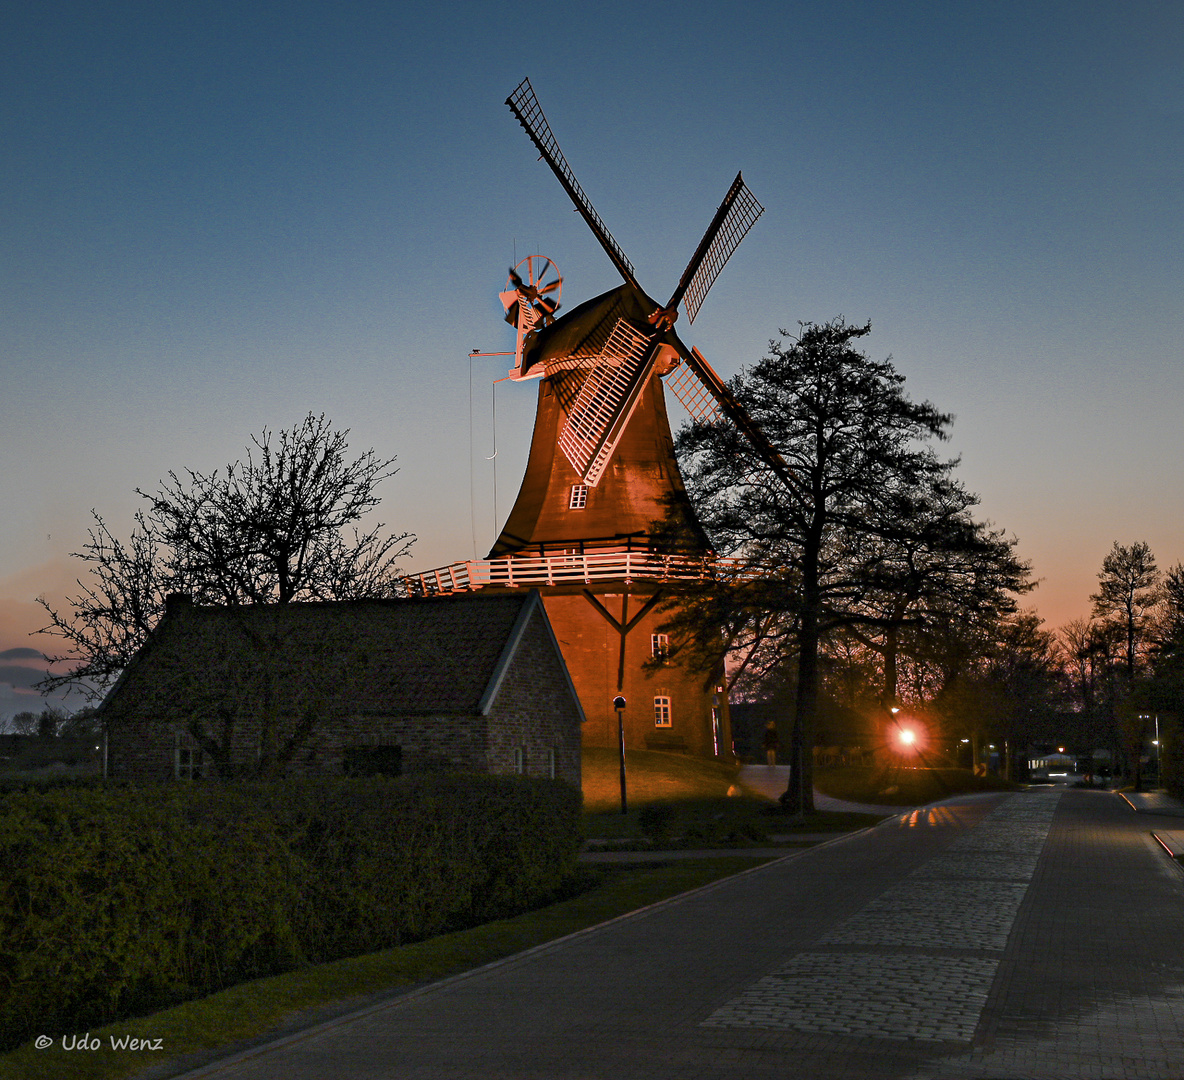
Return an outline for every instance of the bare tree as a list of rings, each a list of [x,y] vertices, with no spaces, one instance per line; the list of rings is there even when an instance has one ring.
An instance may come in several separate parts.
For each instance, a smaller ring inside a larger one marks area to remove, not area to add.
[[[1160,594],[1155,615],[1155,647],[1157,653],[1178,652],[1184,648],[1184,564],[1178,563],[1164,574],[1160,588]]]
[[[1079,699],[1080,708],[1083,714],[1090,714],[1095,707],[1098,691],[1105,681],[1105,669],[1109,667],[1114,626],[1097,622],[1092,619],[1080,618],[1068,622],[1057,631],[1056,646],[1063,669],[1069,677]]]
[[[162,615],[169,593],[189,593],[199,604],[271,603],[400,595],[396,563],[414,542],[410,533],[390,534],[380,522],[363,533],[356,526],[378,503],[377,484],[395,474],[394,459],[379,459],[372,449],[352,460],[347,455],[348,429],[336,431],[325,417],[309,414],[302,423],[275,436],[268,430],[253,438],[245,460],[207,474],[187,470],[183,481],[174,471],[153,495],[137,489],[150,506],[136,514],[130,541],[120,542],[96,511],[88,542],[75,556],[89,565],[90,579],[77,581],[81,592],[68,600],[71,609],[59,612],[39,597],[52,622],[42,631],[67,639],[71,651],[50,661],[74,664],[66,673],[50,675],[38,685],[44,692],[71,685],[91,699],[100,697],[118,676]]]

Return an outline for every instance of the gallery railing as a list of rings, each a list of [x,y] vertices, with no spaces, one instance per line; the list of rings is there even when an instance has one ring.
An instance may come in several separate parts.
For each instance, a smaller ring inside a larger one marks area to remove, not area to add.
[[[628,583],[638,580],[685,581],[707,580],[722,574],[741,572],[742,561],[711,556],[666,554],[642,550],[573,550],[534,556],[519,554],[492,559],[458,562],[441,568],[406,576],[404,581],[411,596],[430,596],[492,587],[503,588],[591,584],[602,581],[621,581]]]

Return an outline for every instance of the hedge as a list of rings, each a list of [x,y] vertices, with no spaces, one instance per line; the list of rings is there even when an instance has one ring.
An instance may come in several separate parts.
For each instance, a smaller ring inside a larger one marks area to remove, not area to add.
[[[83,788],[12,792],[0,798],[0,1050],[11,1049],[36,1034],[70,1034],[206,994],[243,980],[393,946],[525,910],[558,893],[576,864],[580,794],[560,782],[513,777],[441,776],[410,779],[295,781],[269,785],[193,784],[107,790]]]

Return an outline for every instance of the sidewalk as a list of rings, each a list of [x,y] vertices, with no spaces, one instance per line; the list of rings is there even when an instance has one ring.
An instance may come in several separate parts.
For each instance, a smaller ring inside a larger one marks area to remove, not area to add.
[[[1161,1080],[1180,1080],[1184,1058],[1184,875],[1163,873],[1166,856],[1131,808],[1105,791],[1045,790],[946,802],[933,813],[909,815],[751,870],[587,931],[268,1044],[259,1045],[187,1074],[189,1080],[354,1080],[381,1076],[410,1080],[782,1080],[789,1075],[819,1080]]]
[[[752,764],[740,766],[739,780],[742,785],[772,799],[776,799],[786,790],[788,783],[789,765],[772,766]],[[857,803],[832,798],[814,790],[814,808],[824,811],[864,813],[885,816],[906,813],[912,808],[896,806],[887,806]]]
[[[1184,817],[1184,803],[1163,791],[1144,792],[1124,791],[1118,791],[1118,795],[1127,802],[1130,807],[1137,812],[1165,816],[1173,816]]]

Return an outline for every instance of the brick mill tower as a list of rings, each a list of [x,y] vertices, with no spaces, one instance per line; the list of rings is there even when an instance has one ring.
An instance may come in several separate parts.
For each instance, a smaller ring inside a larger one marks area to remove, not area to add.
[[[539,380],[537,413],[525,476],[504,528],[485,560],[459,563],[408,579],[413,593],[432,594],[474,589],[539,589],[587,718],[584,746],[613,747],[618,738],[614,696],[625,696],[625,747],[678,751],[709,758],[731,755],[731,738],[722,673],[690,669],[664,657],[669,642],[661,628],[681,583],[711,575],[719,564],[688,500],[675,457],[664,395],[665,383],[697,420],[737,424],[772,471],[789,483],[789,471],[699,352],[688,348],[672,330],[681,302],[692,322],[714,279],[762,210],[738,174],[667,304],[659,305],[637,284],[631,264],[592,207],[558,147],[530,85],[526,79],[506,101],[620,273],[625,283],[557,318],[561,282],[549,260],[533,255],[513,269],[501,298],[518,335],[513,380]]]

